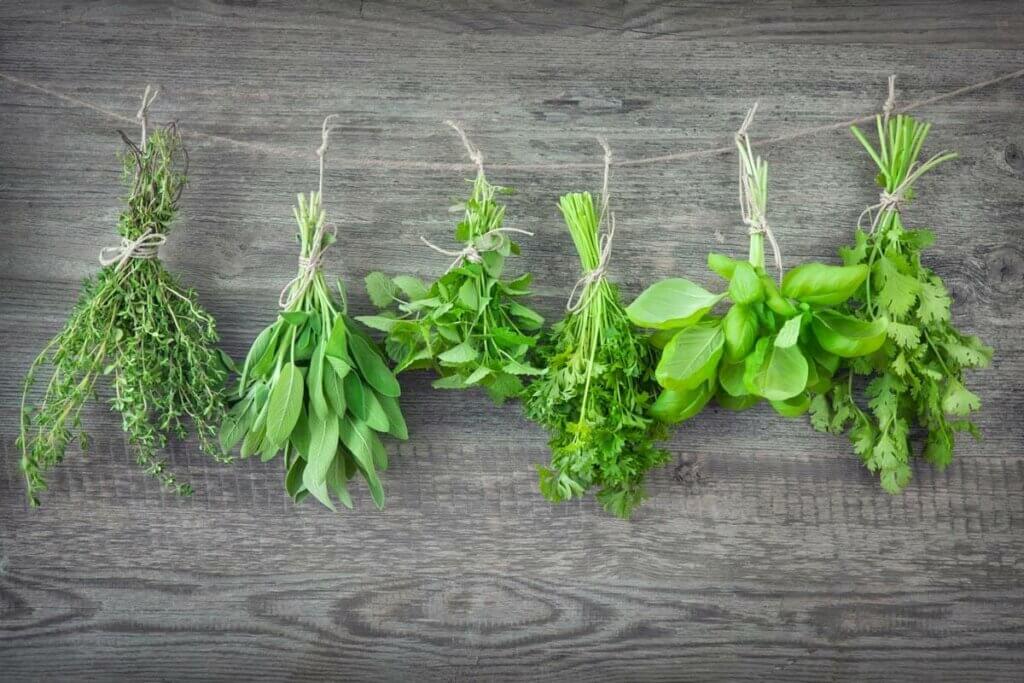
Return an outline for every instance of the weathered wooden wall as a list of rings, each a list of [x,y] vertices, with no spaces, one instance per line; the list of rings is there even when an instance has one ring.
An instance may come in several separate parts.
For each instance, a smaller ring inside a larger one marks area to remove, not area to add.
[[[21,80],[0,79],[0,448],[0,678],[6,679],[703,680],[1018,679],[1024,675],[1024,397],[1024,249],[1024,81],[1009,82],[919,111],[936,124],[928,149],[952,148],[963,156],[928,176],[908,217],[936,229],[943,245],[930,259],[955,292],[957,322],[997,348],[994,368],[975,376],[985,441],[964,444],[945,474],[920,466],[904,496],[886,496],[842,441],[760,409],[739,415],[711,409],[672,438],[679,461],[650,477],[651,499],[631,523],[610,518],[592,502],[551,507],[536,494],[534,465],[546,458],[545,436],[512,407],[496,408],[479,395],[433,392],[426,377],[408,377],[404,403],[413,436],[387,477],[389,507],[377,513],[360,490],[355,511],[333,514],[311,503],[294,508],[281,490],[279,463],[216,466],[186,443],[169,453],[174,468],[195,483],[193,499],[175,499],[133,466],[113,416],[98,408],[89,414],[99,445],[88,459],[70,456],[38,511],[26,508],[14,446],[20,381],[33,353],[57,330],[119,213],[116,120],[28,86],[29,82],[131,117],[146,82],[162,88],[154,117],[270,149],[191,138],[192,176],[181,225],[164,254],[219,319],[226,350],[238,356],[272,318],[278,289],[294,272],[292,197],[313,187],[320,119],[341,114],[326,185],[328,209],[344,229],[328,265],[351,285],[353,308],[368,306],[358,282],[375,267],[429,278],[447,263],[416,238],[449,239],[448,200],[464,190],[463,173],[374,167],[357,159],[463,162],[461,148],[441,120],[460,117],[491,162],[513,164],[598,161],[594,134],[604,134],[623,158],[727,144],[748,105],[761,100],[755,137],[841,120],[878,109],[888,73],[898,73],[902,100],[924,98],[1024,66],[1024,4],[1017,2],[710,3],[624,2],[576,3],[366,2],[296,7],[287,2],[3,3],[0,7],[0,72]],[[704,282],[703,256],[711,246],[742,254],[746,237],[737,219],[733,155],[617,170],[613,186],[619,224],[613,272],[630,296],[661,275],[684,273]],[[773,165],[770,214],[789,262],[831,256],[850,236],[859,211],[875,198],[868,159],[842,130],[764,148]],[[520,261],[536,273],[538,308],[557,317],[577,267],[554,204],[558,192],[598,186],[595,171],[493,172],[492,180],[517,187],[508,224],[536,231]]]

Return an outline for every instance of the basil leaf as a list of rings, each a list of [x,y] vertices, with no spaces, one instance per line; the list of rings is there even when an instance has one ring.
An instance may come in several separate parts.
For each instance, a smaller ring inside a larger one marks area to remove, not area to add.
[[[692,417],[699,413],[706,405],[714,394],[715,382],[711,380],[700,385],[696,388],[682,391],[677,391],[670,389],[663,389],[651,407],[651,415],[663,423],[676,424]]]
[[[775,345],[773,337],[766,337],[759,340],[754,352],[745,360],[744,381],[749,392],[773,401],[781,401],[797,395],[805,389],[808,376],[808,363],[798,346],[780,347]]]
[[[881,348],[886,339],[886,331],[889,320],[883,316],[871,322],[829,310],[816,311],[812,320],[812,329],[818,342],[824,350],[842,358],[850,358],[868,355]]]
[[[828,306],[842,304],[853,295],[866,279],[869,270],[868,265],[836,266],[813,262],[798,265],[785,273],[781,290],[783,296],[817,306]]]
[[[670,278],[656,283],[645,290],[626,308],[626,312],[632,322],[639,327],[658,329],[680,328],[696,323],[720,301],[724,295],[715,295],[692,282],[681,278]]]
[[[697,325],[683,330],[666,345],[656,369],[656,378],[663,387],[681,391],[694,388],[714,376],[723,351],[724,337],[719,323]]]
[[[798,342],[802,320],[802,316],[797,316],[786,321],[776,336],[774,344],[778,347],[787,347],[792,346]]]
[[[749,306],[734,304],[723,318],[722,327],[724,335],[725,353],[726,359],[732,362],[740,361],[752,350],[756,341],[758,326],[757,316]]]
[[[740,262],[735,265],[729,285],[728,294],[735,304],[746,305],[756,303],[764,299],[764,288],[757,273],[752,265],[747,262]]]

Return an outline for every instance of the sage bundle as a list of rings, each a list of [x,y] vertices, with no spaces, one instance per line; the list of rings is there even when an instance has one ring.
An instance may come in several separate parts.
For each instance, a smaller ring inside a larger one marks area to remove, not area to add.
[[[525,394],[526,416],[550,431],[551,464],[539,467],[540,491],[554,503],[582,496],[589,489],[597,487],[597,498],[607,511],[627,519],[646,496],[643,485],[646,471],[666,463],[670,455],[654,443],[664,436],[664,427],[648,414],[658,389],[654,376],[655,350],[634,330],[624,310],[617,286],[606,278],[615,226],[614,216],[608,212],[608,173],[611,154],[605,145],[605,178],[600,215],[589,192],[562,195],[559,205],[580,259],[583,273],[569,300],[566,316],[545,333],[535,351],[536,364],[547,371],[528,385]]]
[[[326,283],[320,264],[325,251],[336,239],[322,206],[323,164],[333,117],[324,120],[320,149],[320,191],[298,196],[298,205],[294,210],[300,248],[298,275],[282,290],[278,319],[258,335],[248,353],[232,394],[232,404],[220,430],[221,446],[229,451],[239,444],[243,459],[257,453],[266,462],[283,452],[286,492],[296,503],[310,495],[334,511],[332,496],[350,509],[353,505],[347,482],[360,473],[377,507],[382,508],[386,499],[379,473],[388,468],[388,453],[378,434],[387,434],[404,441],[408,430],[399,406],[400,386],[374,341],[348,316],[344,285],[338,280],[336,297]]]
[[[814,396],[828,390],[842,359],[867,355],[877,350],[885,340],[885,321],[867,322],[837,310],[865,280],[869,269],[861,265],[836,266],[814,262],[803,263],[782,275],[781,251],[767,220],[768,164],[753,153],[747,133],[757,105],[749,112],[735,139],[739,157],[739,181],[742,220],[749,228],[749,259],[743,262],[715,252],[708,255],[708,267],[728,283],[727,291],[715,294],[684,278],[665,279],[646,289],[626,310],[635,325],[655,330],[651,341],[662,349],[655,376],[663,388],[651,413],[664,422],[677,423],[694,417],[713,399],[727,410],[745,410],[766,399],[781,416],[794,417],[807,412]],[[781,287],[766,273],[765,242],[770,243],[781,279]],[[722,301],[729,304],[723,316],[712,312]]]
[[[464,213],[455,230],[455,239],[464,245],[460,251],[445,250],[423,239],[434,250],[455,258],[445,273],[429,286],[417,278],[405,275],[389,277],[377,271],[367,275],[366,288],[372,302],[383,310],[380,315],[357,317],[365,325],[386,332],[385,349],[396,365],[396,371],[431,367],[439,376],[432,386],[441,389],[464,389],[480,385],[497,404],[523,392],[523,377],[540,375],[543,371],[529,364],[526,356],[534,346],[544,318],[519,301],[528,294],[532,277],[528,272],[511,280],[503,279],[507,257],[520,254],[520,248],[508,235],[512,233],[532,234],[522,230],[502,226],[506,208],[495,199],[508,189],[489,184],[483,169],[482,156],[456,124],[448,122],[459,133],[478,169],[469,199],[455,209]]]
[[[174,123],[148,131],[148,108],[157,94],[147,87],[138,116],[142,132],[138,145],[120,131],[126,150],[120,154],[128,195],[117,225],[121,246],[102,250],[100,273],[84,281],[78,301],[65,325],[34,360],[26,376],[22,398],[18,444],[30,502],[38,506],[40,493],[46,489],[45,472],[63,461],[68,447],[76,440],[83,452],[89,448],[89,437],[82,424],[82,411],[91,398],[99,398],[101,377],[109,378],[110,406],[120,413],[124,432],[140,466],[178,494],[192,493],[190,485],[178,481],[157,454],[171,435],[185,439],[190,420],[203,450],[221,460],[225,458],[215,443],[216,426],[221,420],[228,367],[218,347],[214,319],[201,307],[193,290],[182,286],[158,259],[158,249],[166,240],[175,219],[187,176],[187,154]],[[29,397],[41,372],[50,371],[40,403],[30,406]]]
[[[914,197],[914,183],[931,169],[956,157],[954,153],[939,153],[923,162],[918,161],[931,126],[904,115],[876,117],[877,148],[855,127],[850,129],[879,169],[877,181],[882,190],[879,203],[865,210],[855,232],[854,245],[839,251],[847,265],[866,268],[869,272],[848,313],[867,324],[879,325],[885,330],[886,341],[876,353],[846,365],[846,381],[835,383],[829,394],[815,398],[812,407],[812,424],[817,430],[848,434],[855,451],[870,471],[877,474],[884,490],[898,494],[911,480],[912,430],[916,425],[926,433],[920,455],[941,470],[951,462],[957,432],[967,432],[979,438],[978,429],[967,417],[980,408],[980,399],[966,387],[965,370],[987,366],[994,352],[977,337],[960,332],[950,321],[950,296],[941,277],[923,264],[922,251],[936,242],[932,230],[906,228],[902,210]],[[866,410],[862,409],[855,388],[855,376],[866,377]],[[871,221],[865,230],[863,219]]]

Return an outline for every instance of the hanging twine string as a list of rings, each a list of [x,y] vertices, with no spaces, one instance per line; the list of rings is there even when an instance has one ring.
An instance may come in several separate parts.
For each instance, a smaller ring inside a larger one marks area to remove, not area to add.
[[[936,154],[922,164],[915,161],[909,166],[907,175],[904,180],[891,191],[883,189],[880,193],[878,202],[865,208],[858,217],[857,228],[862,231],[865,220],[871,220],[867,232],[872,235],[876,230],[886,212],[892,212],[901,213],[902,205],[906,200],[906,194],[919,177],[942,162],[957,156],[954,154],[944,151]],[[888,96],[883,108],[883,122],[888,125],[889,116],[895,109],[895,75],[890,75],[888,81]]]
[[[735,135],[735,141],[740,153],[738,160],[738,191],[742,222],[747,226],[749,235],[762,234],[768,241],[772,249],[775,264],[781,281],[783,273],[783,265],[780,248],[775,236],[766,219],[764,202],[757,200],[752,182],[752,169],[747,168],[755,164],[747,131],[751,125],[758,106],[756,101],[747,114],[741,126]]]
[[[150,226],[138,237],[133,240],[122,236],[119,246],[102,248],[99,255],[99,262],[104,267],[116,264],[116,270],[121,271],[131,259],[149,260],[158,258],[159,247],[166,243],[167,239],[165,234],[153,232],[154,227]],[[159,89],[154,89],[147,85],[141,100],[141,105],[136,115],[136,119],[141,128],[141,142],[140,149],[144,154],[147,138],[148,116],[149,109],[159,93]]]
[[[298,261],[298,274],[283,287],[279,296],[279,307],[284,309],[288,308],[299,299],[313,282],[320,270],[323,256],[328,246],[325,240],[329,230],[332,237],[337,236],[337,227],[321,221],[312,238],[308,255],[300,255]],[[318,208],[322,206],[322,198],[324,171],[324,158],[329,146],[330,132],[335,128],[334,121],[339,115],[333,114],[325,117],[322,126],[322,142],[316,153],[319,160],[319,180],[317,198]]]
[[[596,138],[604,151],[604,167],[601,206],[598,222],[598,228],[606,224],[605,218],[608,217],[607,228],[599,237],[599,261],[595,268],[583,274],[573,286],[566,304],[566,310],[570,313],[575,313],[584,307],[592,292],[591,285],[602,279],[606,274],[612,251],[612,247],[615,230],[615,215],[608,212],[609,200],[609,188],[612,153],[607,141],[602,137]]]
[[[456,258],[445,271],[449,272],[466,262],[479,263],[483,262],[481,252],[490,251],[498,249],[506,238],[504,233],[516,233],[533,236],[532,232],[522,229],[502,227],[491,230],[471,240],[460,250],[450,250],[442,248],[431,242],[424,236],[420,236],[421,241],[429,247],[439,253]],[[461,125],[457,122],[447,119],[444,123],[454,129],[459,136],[465,148],[468,155],[476,167],[479,175],[484,175],[482,152],[476,146],[472,144]]]

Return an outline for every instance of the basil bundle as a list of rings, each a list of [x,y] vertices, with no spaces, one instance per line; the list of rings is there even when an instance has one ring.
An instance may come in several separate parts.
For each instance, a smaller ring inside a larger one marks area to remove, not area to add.
[[[344,287],[337,282],[337,300],[326,283],[319,263],[325,249],[336,240],[327,228],[320,192],[311,192],[308,198],[299,194],[295,217],[299,226],[300,260],[299,273],[282,294],[282,309],[276,321],[257,336],[249,351],[240,374],[233,404],[221,428],[220,437],[225,451],[239,444],[242,458],[258,453],[264,462],[284,452],[286,492],[297,502],[310,495],[334,511],[331,494],[347,507],[353,507],[347,483],[359,472],[366,481],[376,507],[383,507],[385,496],[378,473],[388,468],[388,454],[378,434],[388,434],[404,441],[408,431],[398,403],[401,387],[373,341],[347,316]],[[324,125],[324,144],[318,153],[322,156],[327,144],[329,116]]]
[[[635,333],[624,310],[617,287],[604,277],[614,228],[614,216],[608,233],[599,238],[600,220],[590,193],[571,193],[560,198],[560,207],[578,252],[585,275],[578,284],[567,316],[546,333],[536,351],[537,363],[547,371],[526,387],[525,402],[527,416],[550,431],[551,465],[539,467],[540,491],[551,501],[558,502],[581,496],[591,487],[598,487],[597,498],[606,510],[625,519],[645,497],[643,481],[647,471],[668,461],[668,452],[655,446],[655,441],[664,436],[664,428],[648,414],[657,389],[653,373],[654,349],[641,337]]]
[[[814,398],[811,424],[818,430],[839,433],[847,431],[855,450],[869,470],[878,474],[883,488],[892,493],[900,492],[911,479],[911,429],[915,424],[927,431],[921,455],[941,470],[951,462],[957,431],[978,436],[977,428],[966,417],[981,407],[979,398],[965,386],[964,370],[988,366],[993,351],[976,337],[961,333],[950,321],[950,296],[941,278],[922,263],[921,251],[936,241],[930,230],[908,230],[904,225],[901,207],[913,199],[913,184],[927,171],[957,155],[941,152],[921,164],[918,159],[931,126],[904,115],[875,119],[879,142],[876,149],[857,127],[851,130],[880,170],[876,180],[883,191],[878,204],[861,214],[872,219],[868,232],[857,226],[854,246],[840,250],[846,264],[867,269],[870,274],[856,292],[856,303],[848,312],[863,324],[880,325],[885,331],[886,341],[874,354],[847,364],[848,381],[835,383],[828,395]],[[859,406],[853,390],[855,375],[866,375],[867,412]]]
[[[466,246],[459,253],[429,246],[457,258],[447,272],[428,287],[417,278],[406,276],[389,277],[376,271],[366,277],[366,287],[371,300],[384,311],[381,315],[356,317],[365,325],[386,332],[385,349],[397,366],[396,371],[432,367],[439,376],[432,386],[442,389],[463,389],[480,385],[497,404],[524,391],[521,377],[541,375],[543,371],[529,364],[526,356],[535,343],[544,318],[518,300],[529,294],[530,273],[509,280],[502,280],[507,256],[520,254],[518,245],[506,235],[510,232],[526,232],[502,227],[505,207],[494,200],[497,193],[505,189],[489,184],[481,166],[473,183],[472,194],[462,207],[465,215],[455,228],[455,238]]]
[[[38,494],[46,489],[45,471],[61,463],[70,444],[77,440],[84,452],[90,443],[80,415],[88,400],[97,396],[100,376],[108,376],[113,393],[109,405],[121,414],[122,427],[140,465],[167,487],[187,496],[193,489],[178,481],[156,454],[171,434],[183,439],[187,434],[186,421],[190,419],[204,451],[223,460],[214,437],[223,412],[223,388],[229,368],[216,345],[218,339],[213,318],[201,307],[193,290],[183,287],[156,256],[176,216],[187,173],[187,154],[174,124],[147,133],[148,108],[157,94],[147,88],[139,115],[143,129],[138,147],[121,132],[127,151],[121,158],[129,194],[117,225],[122,245],[101,252],[103,267],[95,277],[87,279],[66,324],[34,360],[25,378],[18,442],[31,505],[39,505]],[[31,407],[27,402],[38,375],[48,365],[52,370],[40,404]]]
[[[663,350],[654,375],[663,388],[651,409],[652,415],[666,423],[678,423],[696,415],[713,399],[724,408],[741,411],[766,399],[778,413],[789,418],[807,412],[814,394],[827,391],[842,359],[867,355],[878,349],[885,340],[886,320],[866,321],[836,310],[864,282],[869,269],[862,265],[835,266],[812,262],[801,264],[786,273],[779,288],[765,270],[764,243],[768,238],[781,265],[778,247],[766,220],[768,164],[754,156],[745,130],[753,117],[753,109],[736,137],[740,163],[740,182],[744,222],[750,226],[749,261],[738,261],[717,253],[708,254],[708,267],[728,282],[727,292],[715,294],[684,278],[672,278],[656,283],[640,294],[625,311],[636,326],[654,330],[651,341]],[[730,304],[723,316],[712,311],[725,300]]]

